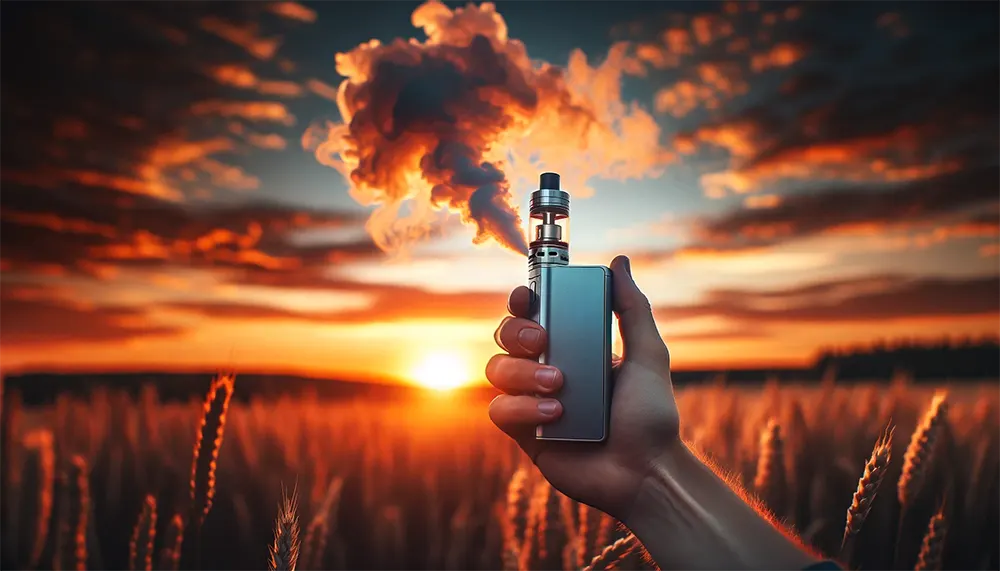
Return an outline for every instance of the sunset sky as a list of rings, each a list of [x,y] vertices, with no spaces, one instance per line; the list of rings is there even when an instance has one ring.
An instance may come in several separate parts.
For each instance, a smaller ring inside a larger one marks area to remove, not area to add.
[[[526,281],[524,212],[540,171],[555,170],[571,195],[571,261],[606,264],[618,253],[630,255],[636,280],[649,297],[677,369],[806,364],[820,348],[894,338],[997,335],[1000,324],[1000,59],[997,3],[519,2],[475,5],[397,2],[246,3],[2,3],[2,192],[0,196],[0,366],[5,370],[212,369],[290,371],[335,377],[415,380],[442,366],[451,379],[480,379],[509,290]]]

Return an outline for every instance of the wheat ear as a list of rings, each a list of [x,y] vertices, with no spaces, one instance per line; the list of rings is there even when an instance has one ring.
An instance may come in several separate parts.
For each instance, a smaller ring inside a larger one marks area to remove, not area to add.
[[[82,456],[76,455],[71,460],[60,475],[60,486],[62,491],[60,495],[58,525],[54,560],[56,569],[83,571],[86,569],[87,555],[87,527],[90,508],[89,481],[88,471],[86,462]]]
[[[342,478],[334,478],[328,487],[324,498],[312,519],[307,527],[302,553],[300,559],[305,565],[307,569],[314,570],[322,569],[329,535],[333,526],[331,526],[332,512],[338,504],[343,482]]]
[[[282,493],[282,499],[275,522],[274,540],[269,550],[270,556],[268,562],[269,571],[294,571],[297,565],[300,547],[299,538],[299,524],[297,511],[298,505],[297,488],[293,488],[291,495],[289,496],[283,486]]]
[[[171,520],[166,532],[165,541],[161,548],[158,563],[158,569],[162,571],[178,571],[182,548],[184,532],[184,518],[179,514],[175,514]]]
[[[513,571],[517,569],[518,563],[527,525],[528,508],[530,500],[528,492],[529,473],[523,466],[515,471],[508,484],[503,526],[504,543],[503,548],[503,566],[506,571]]]
[[[853,555],[854,541],[868,516],[881,483],[884,478],[891,460],[892,439],[895,427],[887,427],[882,436],[876,441],[870,457],[866,463],[851,504],[848,509],[840,553],[841,560],[849,564]]]
[[[129,549],[129,569],[133,571],[139,570],[152,571],[152,558],[156,532],[157,506],[155,496],[147,495],[137,522],[132,533]]]
[[[912,435],[911,440],[904,454],[903,466],[897,489],[899,503],[905,508],[911,504],[920,492],[927,475],[931,458],[934,452],[948,409],[948,405],[945,393],[937,393],[933,399],[930,407],[925,414],[921,422]]]
[[[934,397],[922,420],[913,433],[904,455],[903,467],[897,486],[897,496],[900,507],[893,559],[893,567],[896,567],[902,554],[908,509],[922,491],[936,446],[946,419],[948,405],[945,392],[938,392]]]
[[[594,557],[588,566],[584,567],[584,571],[595,571],[615,568],[615,564],[624,558],[634,550],[639,548],[639,541],[634,535],[630,534],[625,537],[618,540],[604,548],[601,553]]]
[[[23,444],[29,456],[29,469],[33,471],[34,478],[24,478],[24,481],[33,481],[37,488],[34,495],[36,503],[35,508],[34,534],[31,545],[29,568],[35,568],[39,563],[48,538],[49,527],[52,515],[55,462],[53,446],[53,434],[50,430],[41,429],[30,432],[24,437]]]
[[[947,533],[947,519],[945,515],[945,506],[943,502],[937,513],[930,519],[927,531],[923,539],[917,562],[915,566],[915,571],[937,570],[941,569],[943,550]]]
[[[784,457],[784,444],[780,424],[772,416],[762,432],[760,442],[760,450],[754,482],[755,491],[772,511],[780,516],[785,514],[785,497],[787,490]]]
[[[227,412],[234,387],[234,376],[230,374],[220,374],[213,380],[206,397],[201,425],[196,437],[190,487],[192,510],[195,524],[199,528],[212,507],[216,485],[216,472],[218,455],[222,442]]]

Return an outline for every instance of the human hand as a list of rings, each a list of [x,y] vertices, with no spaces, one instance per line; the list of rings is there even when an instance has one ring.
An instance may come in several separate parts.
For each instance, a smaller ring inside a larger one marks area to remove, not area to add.
[[[509,298],[508,308],[513,317],[505,318],[495,334],[496,343],[508,353],[496,355],[487,364],[486,375],[492,384],[504,393],[492,401],[489,412],[494,423],[516,441],[555,488],[567,496],[595,507],[622,520],[627,517],[645,477],[656,459],[680,444],[678,412],[671,387],[668,351],[657,329],[648,300],[633,281],[628,259],[620,255],[612,261],[614,303],[624,347],[622,359],[616,361],[613,370],[614,387],[608,440],[602,444],[541,441],[535,439],[535,426],[556,420],[563,411],[558,399],[563,380],[560,372],[552,367],[538,364],[537,359],[546,347],[546,332],[536,323],[528,319],[531,293],[523,286],[514,289]]]

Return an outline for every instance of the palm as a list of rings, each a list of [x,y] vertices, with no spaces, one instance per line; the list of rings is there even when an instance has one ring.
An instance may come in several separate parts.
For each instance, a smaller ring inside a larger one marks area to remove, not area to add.
[[[551,484],[566,495],[615,515],[631,505],[649,463],[678,433],[678,415],[668,376],[638,363],[627,361],[614,368],[615,387],[612,401],[611,422],[608,440],[602,444],[550,442],[537,441],[530,436],[520,441],[522,448],[535,458],[536,465]]]

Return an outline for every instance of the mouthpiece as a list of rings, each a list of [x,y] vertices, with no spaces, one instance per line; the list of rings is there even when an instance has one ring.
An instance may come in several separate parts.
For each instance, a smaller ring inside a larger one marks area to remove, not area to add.
[[[552,172],[545,172],[540,175],[540,182],[539,189],[560,190],[560,175]]]

